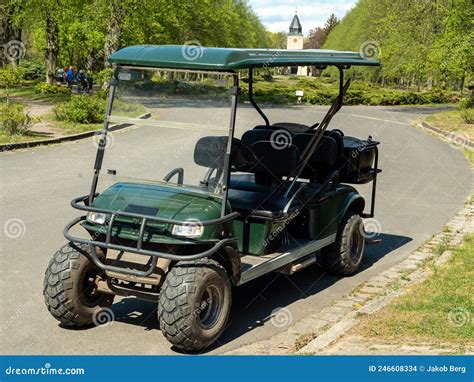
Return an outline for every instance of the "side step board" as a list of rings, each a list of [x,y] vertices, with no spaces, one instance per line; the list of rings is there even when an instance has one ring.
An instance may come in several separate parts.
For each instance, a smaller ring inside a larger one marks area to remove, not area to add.
[[[316,254],[314,253],[313,253],[302,258],[285,266],[281,268],[276,271],[277,272],[289,275],[291,275],[317,262]]]
[[[333,243],[336,238],[336,233],[319,240],[308,241],[300,245],[296,245],[292,248],[289,248],[283,252],[276,253],[260,256],[243,255],[242,260],[242,274],[238,285],[241,285],[257,278],[263,275],[279,269],[286,266],[295,266],[294,271],[300,270],[303,267],[310,265],[304,257],[313,258],[315,256],[308,256],[324,247]]]

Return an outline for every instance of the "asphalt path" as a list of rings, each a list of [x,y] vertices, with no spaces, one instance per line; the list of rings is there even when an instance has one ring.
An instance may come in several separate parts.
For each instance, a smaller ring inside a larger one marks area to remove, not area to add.
[[[326,275],[316,266],[312,266],[290,277],[279,274],[271,274],[236,289],[229,327],[209,353],[222,353],[256,341],[266,339],[286,328],[272,324],[271,313],[284,306],[291,312],[291,322],[296,322],[320,310],[370,277],[402,261],[425,240],[441,229],[450,217],[461,208],[473,185],[473,174],[461,151],[410,125],[412,120],[433,111],[428,107],[343,107],[332,123],[331,128],[339,128],[347,134],[363,138],[371,135],[380,142],[380,166],[383,170],[378,183],[376,217],[382,241],[379,245],[368,247],[361,271],[351,277],[341,278]],[[42,290],[44,271],[54,252],[65,243],[62,233],[64,225],[80,214],[69,205],[71,198],[89,193],[95,150],[92,138],[77,142],[0,154],[1,195],[0,204],[1,241],[0,286],[1,299],[0,316],[1,354],[174,354],[174,350],[160,333],[155,304],[130,298],[116,299],[112,308],[116,319],[111,325],[80,330],[63,329],[48,313],[43,303]],[[115,141],[125,142],[123,146],[113,145],[108,158],[119,164],[128,163],[124,169],[132,172],[137,164],[130,164],[141,152],[149,160],[140,167],[144,174],[162,163],[172,166],[188,149],[184,143],[172,135],[159,142],[174,142],[175,148],[160,147],[150,135],[156,132],[143,126],[116,133]],[[321,119],[326,107],[296,107],[292,108],[273,108],[268,111],[272,121],[291,121],[311,124]],[[159,111],[162,117],[176,116],[180,121],[190,123],[199,119],[201,108],[171,106]],[[243,105],[239,110],[237,135],[261,122],[255,110]],[[359,191],[368,196],[368,186],[363,186]]]

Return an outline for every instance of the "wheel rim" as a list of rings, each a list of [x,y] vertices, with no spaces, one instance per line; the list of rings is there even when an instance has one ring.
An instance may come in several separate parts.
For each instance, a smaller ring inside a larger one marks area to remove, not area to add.
[[[209,285],[203,292],[199,306],[199,317],[200,323],[204,329],[208,329],[212,328],[217,322],[219,318],[222,308],[222,303],[223,301],[222,294],[218,288],[214,285]]]
[[[99,273],[97,269],[91,267],[85,271],[82,279],[81,286],[81,298],[87,305],[91,306],[95,306],[100,300],[102,296],[99,292],[98,294],[96,280]]]
[[[360,225],[357,225],[352,231],[351,237],[350,240],[350,253],[351,259],[354,263],[358,263],[363,248],[363,241],[364,239],[360,231]]]

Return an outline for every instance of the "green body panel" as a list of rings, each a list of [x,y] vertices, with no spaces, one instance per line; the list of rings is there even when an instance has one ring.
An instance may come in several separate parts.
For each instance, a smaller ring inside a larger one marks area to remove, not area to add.
[[[353,65],[362,66],[379,66],[379,61],[365,58],[358,52],[340,51],[316,49],[292,50],[254,49],[217,48],[183,45],[138,45],[124,48],[109,56],[109,62],[122,65],[129,65],[164,68],[198,70],[230,70],[266,67],[291,66],[325,66],[330,65],[349,66]]]
[[[306,204],[299,215],[290,225],[289,230],[291,235],[297,237],[311,240],[323,238],[333,234],[337,233],[340,223],[349,206],[355,201],[362,198],[355,188],[348,185],[339,185],[333,194],[319,201],[310,202]]]
[[[120,211],[125,211],[151,214],[149,208],[155,209],[154,216],[169,219],[187,221],[203,221],[216,219],[220,217],[223,198],[195,189],[169,185],[129,183],[116,183],[94,199],[93,207],[119,212],[113,224],[112,236],[117,239],[138,240],[141,219],[120,216]],[[352,202],[363,199],[353,187],[341,184],[332,195],[320,201],[310,202],[306,204],[295,218],[275,219],[237,218],[229,225],[230,234],[238,238],[237,247],[239,253],[261,255],[277,251],[281,244],[281,233],[287,228],[291,236],[312,240],[323,238],[336,233],[343,217]],[[164,223],[149,221],[145,230],[144,243],[179,244],[199,244],[216,242],[222,237],[223,227],[219,225],[205,227],[203,235],[195,239],[176,237],[171,234],[172,225]],[[82,225],[93,235],[106,233],[106,226],[86,222]],[[136,208],[145,209],[145,211],[136,211]]]
[[[240,253],[255,255],[262,255],[277,250],[281,242],[280,237],[281,230],[284,222],[280,220],[246,219],[235,219],[233,223],[234,234],[238,239],[237,246]]]
[[[238,249],[240,253],[255,255],[261,255],[273,252],[279,250],[281,243],[281,234],[286,228],[291,236],[309,240],[321,239],[337,233],[343,217],[352,203],[358,200],[363,203],[363,199],[354,187],[347,185],[340,185],[333,194],[319,201],[309,201],[300,211],[295,217],[289,216],[284,219],[274,220],[252,219],[236,219],[233,223],[234,234],[238,239]]]
[[[132,183],[116,183],[94,199],[92,206],[113,211],[126,211],[147,214],[153,211],[155,216],[166,219],[189,221],[203,221],[216,219],[220,217],[222,204],[222,198],[196,189],[169,185]],[[206,226],[202,237],[194,240],[171,236],[172,225],[158,222],[148,221],[144,237],[145,242],[178,244],[214,241],[218,240],[221,230],[218,226]],[[112,233],[115,237],[134,240],[138,240],[139,225],[141,220],[122,216],[119,214],[115,220]],[[104,226],[86,222],[82,225],[91,232],[104,233]],[[146,209],[156,209],[156,211]]]
[[[311,228],[311,236],[319,239],[337,233],[340,224],[350,204],[361,197],[353,187],[346,185],[340,185],[337,189],[334,195],[316,204],[316,208],[312,212],[310,216]]]

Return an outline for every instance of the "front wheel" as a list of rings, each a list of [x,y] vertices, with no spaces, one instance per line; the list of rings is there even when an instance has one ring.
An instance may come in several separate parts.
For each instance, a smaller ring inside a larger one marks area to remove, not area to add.
[[[321,249],[321,262],[324,268],[330,273],[340,275],[349,275],[353,273],[358,269],[363,257],[365,246],[365,239],[363,234],[364,230],[362,217],[354,212],[349,211],[344,217],[341,223],[334,243],[327,247]]]
[[[169,342],[178,348],[187,351],[199,351],[211,345],[221,334],[224,330],[229,316],[231,305],[231,285],[225,269],[215,261],[207,259],[203,259],[193,262],[180,262],[174,266],[168,274],[161,289],[158,308],[158,316],[161,330]]]
[[[79,327],[92,325],[94,321],[94,315],[100,312],[104,308],[108,308],[113,304],[114,295],[102,293],[97,291],[97,280],[106,278],[104,272],[87,259],[82,253],[71,244],[67,244],[57,251],[50,262],[45,273],[43,292],[45,303],[51,315],[67,327]]]

